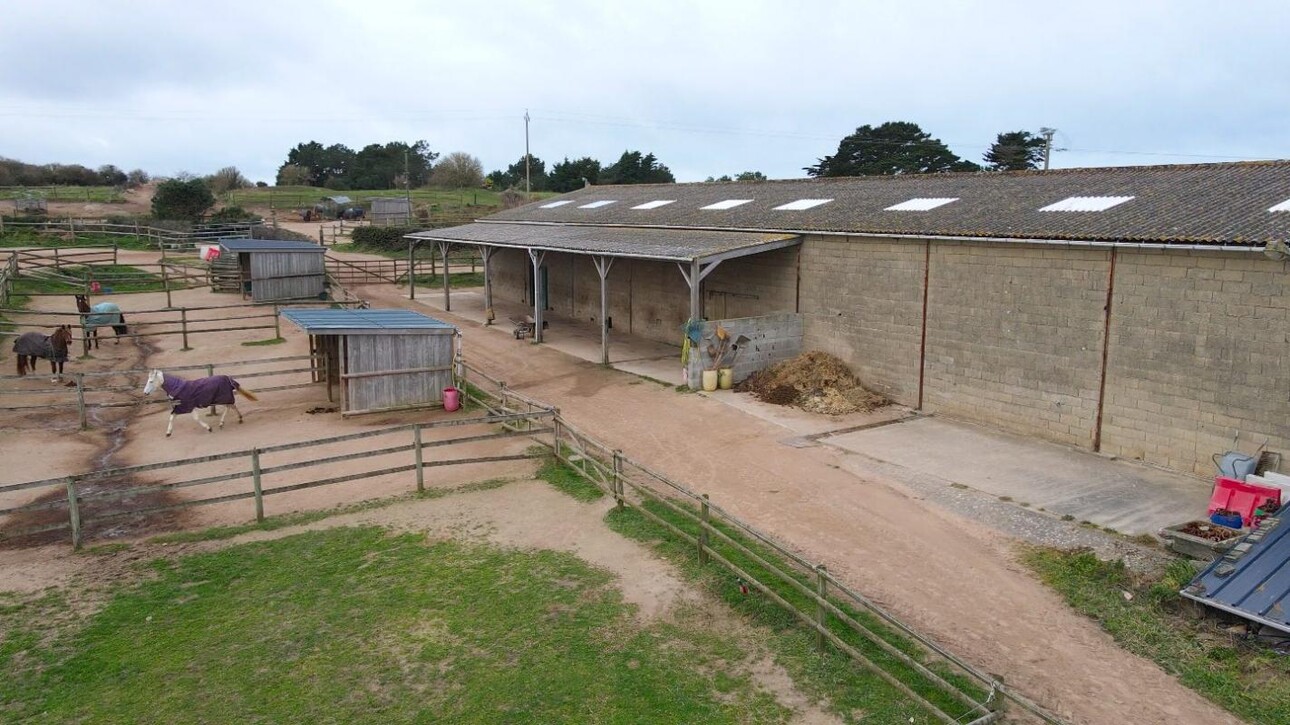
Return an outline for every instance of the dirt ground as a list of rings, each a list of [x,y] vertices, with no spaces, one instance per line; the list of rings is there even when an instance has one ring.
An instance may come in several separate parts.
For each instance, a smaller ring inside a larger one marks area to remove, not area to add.
[[[392,285],[354,290],[377,307],[413,307],[462,325],[468,360],[517,390],[558,406],[571,423],[600,437],[602,441],[712,497],[723,508],[796,547],[917,628],[983,669],[1003,675],[1009,684],[1077,723],[1238,723],[1151,663],[1124,651],[1092,622],[1076,613],[1016,561],[1012,540],[916,498],[894,481],[846,472],[845,453],[825,447],[795,448],[777,443],[783,430],[702,396],[683,394],[522,341],[408,300]],[[154,410],[130,421],[120,461],[155,460],[252,445],[268,436],[273,443],[343,432],[401,419],[348,421],[304,414],[305,405],[325,402],[291,390],[246,407],[246,423],[213,435],[197,431],[190,420],[177,420],[174,440],[164,440],[164,412]],[[246,349],[236,343],[265,335],[194,342],[195,351],[182,353],[173,339],[148,356],[149,364],[277,356],[303,352],[303,337],[287,331],[288,344]],[[0,553],[0,569],[19,573],[0,579],[33,578],[75,566],[55,547],[43,556],[36,550]],[[82,442],[65,448],[66,460],[43,456],[37,473],[24,469],[19,480],[79,470],[94,457],[97,444],[93,435],[62,434]],[[0,459],[24,460],[49,437],[44,431],[22,432],[9,428],[0,439]],[[247,521],[248,501],[223,506],[197,508],[199,518],[185,525]],[[342,485],[312,489],[342,499],[356,489]],[[280,497],[288,507],[322,503],[292,494]],[[209,291],[183,293],[208,301]],[[116,353],[103,348],[103,363]]]
[[[151,204],[155,191],[155,183],[149,183],[138,188],[124,191],[124,203],[74,202],[48,202],[47,213],[52,218],[64,218],[69,217],[93,219],[107,216],[151,214]],[[14,214],[14,202],[9,200],[0,201],[0,214]]]
[[[825,447],[799,448],[779,444],[783,430],[717,402],[654,385],[641,385],[636,377],[590,364],[428,307],[437,317],[462,324],[467,359],[513,388],[559,407],[564,417],[632,457],[709,495],[727,510],[799,549],[923,632],[985,670],[1003,675],[1008,683],[1072,721],[1086,723],[1234,723],[1240,721],[1188,689],[1151,662],[1124,651],[1094,623],[1075,612],[1017,561],[1012,539],[918,499],[894,480],[861,477],[844,470],[845,453]],[[374,286],[356,290],[377,306],[411,306],[404,294],[392,287]]]

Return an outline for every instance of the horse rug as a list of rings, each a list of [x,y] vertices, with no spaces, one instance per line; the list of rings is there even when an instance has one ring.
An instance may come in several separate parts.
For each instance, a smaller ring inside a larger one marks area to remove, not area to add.
[[[34,356],[55,362],[67,362],[68,356],[66,351],[59,352],[53,347],[51,336],[44,335],[38,332],[29,332],[18,337],[15,341],[13,347],[13,352],[18,355]]]
[[[164,374],[162,388],[169,398],[175,401],[171,412],[181,414],[216,405],[231,405],[235,402],[234,393],[240,385],[230,376],[214,376],[190,380],[186,380]]]
[[[91,306],[91,314],[85,315],[85,326],[92,328],[111,326],[119,326],[125,321],[118,305],[110,302],[103,302]]]

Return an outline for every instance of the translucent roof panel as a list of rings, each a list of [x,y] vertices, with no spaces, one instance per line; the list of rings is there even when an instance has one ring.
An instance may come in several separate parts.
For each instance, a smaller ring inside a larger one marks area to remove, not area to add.
[[[630,207],[635,210],[646,210],[658,208],[675,202],[675,200],[656,200]]]
[[[1273,206],[1268,209],[1269,212],[1290,212],[1290,199],[1289,199]]]
[[[562,206],[573,203],[573,200],[558,200],[560,201],[555,201],[545,204],[538,206],[542,209],[547,209],[554,208]]]
[[[1098,212],[1106,210],[1134,199],[1134,196],[1072,196],[1050,205],[1040,208],[1039,211],[1044,212],[1062,211],[1067,212]]]
[[[701,207],[704,210],[728,210],[751,202],[754,200],[748,199],[728,199]]]
[[[800,199],[789,203],[774,207],[774,210],[781,211],[797,211],[810,209],[834,201],[830,198],[824,199]]]
[[[948,204],[958,200],[958,197],[917,197],[885,208],[884,211],[929,211]]]
[[[616,200],[600,200],[581,205],[576,208],[585,209],[591,209],[598,208],[610,205],[616,202]]]

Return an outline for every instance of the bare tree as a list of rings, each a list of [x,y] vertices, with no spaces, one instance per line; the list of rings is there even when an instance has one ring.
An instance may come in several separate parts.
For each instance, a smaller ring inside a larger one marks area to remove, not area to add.
[[[220,194],[233,190],[251,186],[251,182],[234,166],[228,166],[220,169],[205,180],[213,193]]]
[[[465,152],[453,152],[443,157],[433,168],[431,176],[431,184],[451,188],[460,188],[479,187],[483,185],[484,177],[482,164],[479,159]]]

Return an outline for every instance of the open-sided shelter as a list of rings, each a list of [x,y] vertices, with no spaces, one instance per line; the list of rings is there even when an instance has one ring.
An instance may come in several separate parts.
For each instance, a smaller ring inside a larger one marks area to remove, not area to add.
[[[330,400],[334,398],[333,387],[338,387],[342,414],[348,415],[424,407],[442,402],[444,389],[453,385],[452,367],[456,353],[457,329],[452,325],[412,311],[393,309],[291,309],[281,314],[309,335],[311,354],[320,359],[313,380],[327,383]]]
[[[248,239],[225,239],[220,241],[222,258],[225,254],[236,257],[239,274],[239,287],[244,297],[249,297],[256,302],[265,302],[323,298],[326,290],[326,277],[323,247],[308,242]]]

